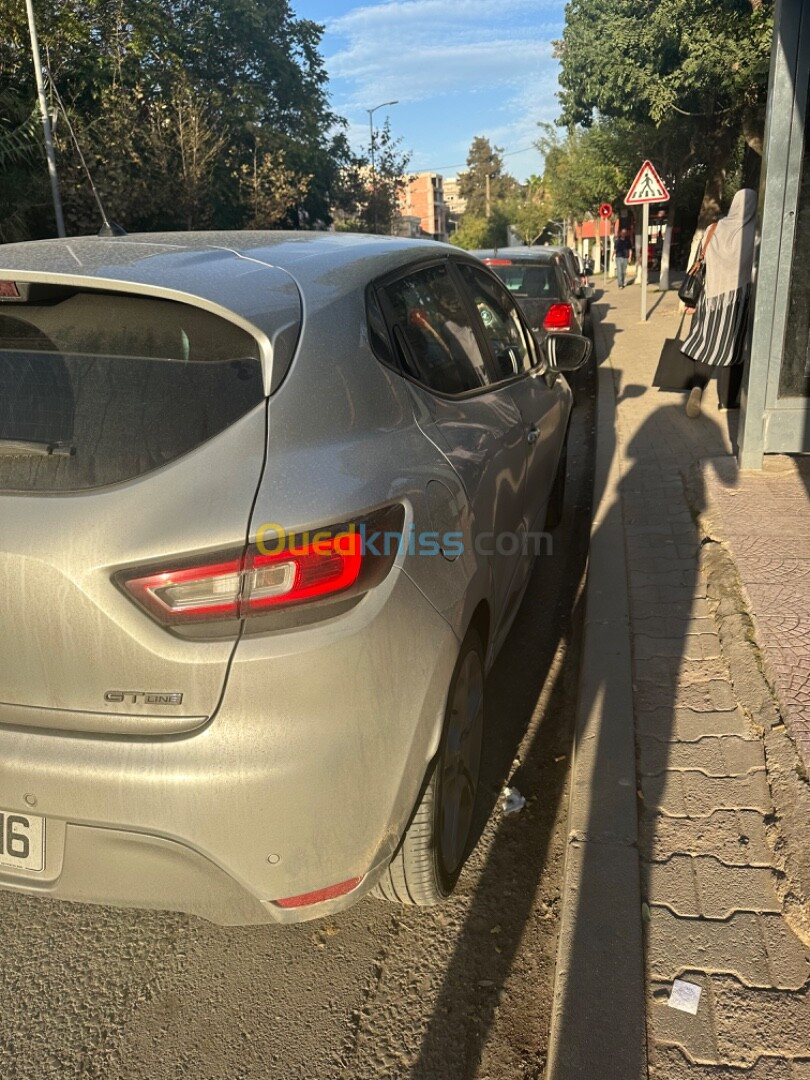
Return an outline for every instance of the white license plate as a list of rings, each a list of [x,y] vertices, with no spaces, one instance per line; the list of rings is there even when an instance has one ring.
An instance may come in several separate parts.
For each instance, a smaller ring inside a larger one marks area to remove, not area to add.
[[[45,818],[11,811],[0,810],[0,866],[31,871],[42,871],[45,865]]]

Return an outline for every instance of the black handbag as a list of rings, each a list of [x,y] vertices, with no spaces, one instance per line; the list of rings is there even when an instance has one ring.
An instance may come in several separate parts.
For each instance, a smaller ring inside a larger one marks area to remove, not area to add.
[[[684,319],[683,315],[675,338],[669,338],[664,341],[657,368],[653,377],[652,385],[663,390],[681,391],[690,389],[695,375],[695,363],[680,350],[683,343],[680,337]]]
[[[696,307],[704,288],[705,280],[705,266],[701,257],[687,273],[678,291],[678,298],[688,307]]]
[[[713,223],[707,231],[706,236],[700,248],[698,256],[694,264],[688,271],[678,291],[679,299],[688,307],[696,307],[704,288],[705,280],[705,256],[706,250],[716,227],[717,223]]]

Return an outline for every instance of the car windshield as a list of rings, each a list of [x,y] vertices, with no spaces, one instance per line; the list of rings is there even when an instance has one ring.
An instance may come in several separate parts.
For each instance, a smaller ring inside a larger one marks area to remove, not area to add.
[[[490,267],[503,282],[511,293],[520,298],[539,299],[559,295],[554,278],[553,268],[548,265],[538,265],[514,263],[507,265],[495,265]]]

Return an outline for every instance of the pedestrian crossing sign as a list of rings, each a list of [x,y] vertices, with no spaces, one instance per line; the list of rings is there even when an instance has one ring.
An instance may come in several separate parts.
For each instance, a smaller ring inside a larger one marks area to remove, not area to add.
[[[662,202],[668,201],[670,197],[668,192],[651,162],[648,160],[643,163],[625,198],[625,204],[629,205]]]

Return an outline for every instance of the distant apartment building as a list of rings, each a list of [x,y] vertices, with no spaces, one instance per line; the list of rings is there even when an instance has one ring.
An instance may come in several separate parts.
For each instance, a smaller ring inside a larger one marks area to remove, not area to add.
[[[445,205],[452,214],[457,215],[462,215],[466,210],[466,199],[461,196],[459,192],[459,177],[444,180],[443,188]]]
[[[446,211],[442,175],[432,172],[423,172],[411,176],[402,193],[400,200],[400,214],[406,218],[418,218],[422,235],[438,240],[447,240]]]

